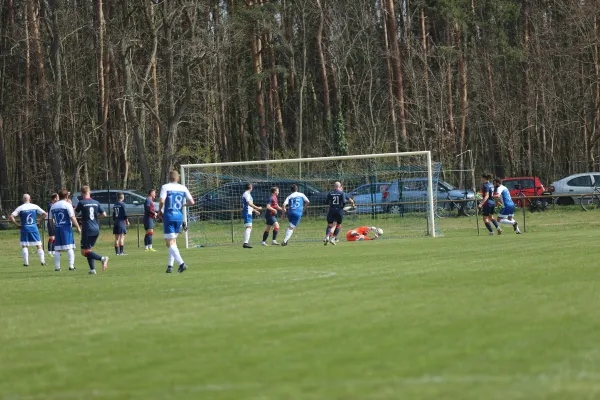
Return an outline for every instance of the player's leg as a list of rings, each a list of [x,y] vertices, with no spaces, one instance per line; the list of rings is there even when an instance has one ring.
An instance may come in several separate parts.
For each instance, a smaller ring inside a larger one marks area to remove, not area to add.
[[[267,244],[266,242],[270,233],[272,226],[273,225],[269,224],[269,221],[267,221],[264,232],[263,233],[263,238],[261,244],[261,245],[266,246],[267,246]]]
[[[119,241],[118,226],[115,224],[114,228],[113,226],[114,242],[115,253],[118,257],[120,254]]]
[[[249,245],[249,241],[251,236],[252,226],[252,215],[245,215],[244,218],[244,224],[245,228],[244,235],[244,241],[243,248],[251,248],[253,247]]]
[[[37,248],[37,253],[40,260],[42,266],[46,266],[47,265],[45,261],[45,253],[42,247],[41,243],[36,246]]]
[[[22,245],[22,252],[23,262],[23,266],[28,267],[29,265],[29,258],[28,260],[29,255],[28,246],[24,245]]]
[[[484,206],[482,210],[483,220],[484,224],[490,235],[494,235],[494,234],[491,222],[490,224],[489,212],[489,208],[486,206]]]
[[[126,234],[127,232],[125,223],[124,221],[121,225],[120,230],[119,241],[119,245],[120,255],[124,256],[125,255],[126,255],[124,251],[125,239]]]
[[[169,221],[169,233],[165,233],[165,239],[167,247],[168,248],[170,257],[169,258],[171,271],[167,270],[168,273],[172,271],[172,266],[173,260],[179,264],[178,272],[180,273],[184,272],[188,268],[184,261],[177,246],[176,240],[179,233],[181,229],[182,221]]]
[[[289,213],[288,218],[289,222],[289,226],[284,237],[284,242],[283,240],[282,246],[287,246],[288,242],[292,236],[296,227],[297,227],[300,221],[301,217],[301,216],[294,215]]]
[[[175,260],[170,250],[171,245],[174,237],[176,237],[175,229],[175,225],[169,221],[163,219],[163,225],[165,245],[168,250],[168,265],[166,273],[171,273]]]
[[[275,245],[279,245],[279,244],[276,239],[277,239],[278,234],[279,230],[279,224],[277,220],[275,220],[273,226],[272,244]]]
[[[47,224],[48,238],[48,242],[47,247],[48,251],[48,255],[52,256],[54,253],[55,233],[51,223],[49,221]]]
[[[329,241],[332,245],[336,245],[337,241],[338,241],[337,236],[338,236],[341,229],[342,224],[343,220],[343,216],[341,212],[340,213],[339,210],[335,216],[335,226],[332,234]]]

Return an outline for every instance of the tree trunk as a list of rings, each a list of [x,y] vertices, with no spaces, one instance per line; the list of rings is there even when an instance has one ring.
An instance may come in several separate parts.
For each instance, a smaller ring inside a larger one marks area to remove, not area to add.
[[[98,106],[97,123],[101,133],[99,137],[103,154],[108,154],[108,148],[107,121],[105,118],[105,106],[106,102],[105,85],[105,73],[104,69],[105,63],[105,56],[104,51],[105,47],[104,42],[105,22],[103,8],[103,0],[95,0],[95,10],[96,24],[95,33],[97,58],[98,100]],[[103,157],[103,167],[104,179],[107,183],[109,179],[109,161],[108,157]]]
[[[252,64],[254,73],[256,77],[256,92],[255,96],[256,102],[256,108],[258,119],[260,143],[260,157],[264,160],[268,159],[269,153],[269,149],[265,113],[262,70],[262,59],[261,55],[262,51],[262,42],[260,36],[253,32],[251,39]]]
[[[462,47],[461,32],[459,26],[455,24],[456,46],[458,50],[457,64],[459,72],[460,80],[460,134],[459,138],[460,142],[459,154],[464,153],[466,148],[466,135],[468,111],[468,80],[466,63],[464,59],[464,51]],[[464,170],[464,157],[460,156],[460,171]],[[460,173],[460,186],[464,187],[463,176],[464,174]]]
[[[330,140],[330,129],[332,121],[332,117],[330,97],[328,78],[326,62],[323,46],[324,27],[325,19],[324,9],[323,8],[320,0],[317,0],[317,4],[319,8],[319,23],[316,35],[316,46],[320,77],[322,89],[322,100],[325,120],[324,123],[325,124],[326,140]]]
[[[396,111],[396,104],[394,92],[394,76],[392,71],[391,58],[392,60],[391,54],[388,50],[388,56],[386,56],[386,70],[388,79],[387,86],[389,102],[389,111],[392,124],[393,137],[394,137],[395,152],[400,152],[400,144],[397,120]],[[387,29],[387,25],[385,16],[385,12],[382,14],[383,18],[382,22],[385,46],[386,50],[390,48],[389,43],[389,37]],[[398,164],[401,161],[397,160]]]
[[[285,151],[287,148],[287,139],[283,121],[283,119],[280,99],[279,96],[279,89],[275,53],[272,35],[271,36],[269,46],[271,69],[271,96],[274,108],[276,125],[277,127],[281,149]]]

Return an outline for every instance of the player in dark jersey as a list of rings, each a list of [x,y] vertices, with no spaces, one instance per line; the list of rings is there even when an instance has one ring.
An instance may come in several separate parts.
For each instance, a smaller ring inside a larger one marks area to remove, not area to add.
[[[144,236],[145,251],[150,251],[154,252],[156,251],[153,247],[152,242],[154,225],[157,214],[155,209],[154,200],[156,196],[156,189],[152,189],[148,192],[148,196],[145,201],[144,206],[144,216],[143,220],[146,233],[145,238]]]
[[[354,206],[354,201],[344,192],[340,182],[335,182],[334,186],[334,190],[329,193],[327,199],[327,203],[329,206],[329,211],[327,217],[327,221],[328,225],[326,231],[326,236],[324,240],[325,246],[329,243],[335,245],[337,241],[337,237],[340,231],[343,220],[343,209],[346,203],[349,202]]]
[[[276,187],[271,188],[271,189],[271,196],[268,201],[266,207],[266,226],[265,230],[263,234],[263,240],[261,244],[264,246],[268,246],[266,242],[268,238],[271,228],[273,229],[272,244],[275,245],[280,245],[276,240],[279,229],[279,224],[277,218],[277,212],[283,210],[278,204],[278,199],[279,189]]]
[[[48,256],[54,256],[55,250],[54,251],[55,241],[55,235],[54,226],[51,224],[49,216],[47,223],[48,237]],[[47,211],[48,215],[53,204],[57,202],[59,198],[57,193],[52,193],[50,196],[50,203],[48,203]]]
[[[482,185],[481,190],[482,200],[478,206],[482,211],[483,221],[490,234],[490,235],[494,235],[492,227],[492,222],[496,229],[497,229],[498,235],[502,235],[502,230],[494,217],[496,203],[493,197],[494,185],[491,183],[492,175],[487,174],[483,174],[481,178]]]
[[[94,200],[90,197],[90,190],[89,186],[83,186],[81,189],[82,198],[75,208],[75,212],[81,216],[82,221],[81,246],[81,254],[87,258],[90,269],[89,274],[96,274],[95,265],[95,260],[101,261],[103,266],[103,271],[107,270],[109,258],[101,256],[93,252],[92,249],[94,247],[100,232],[98,219],[100,216],[107,217],[106,213],[98,201]]]
[[[117,197],[118,201],[114,204],[113,209],[113,217],[114,223],[113,232],[115,239],[115,252],[117,256],[121,255],[122,256],[126,255],[124,252],[124,246],[125,236],[127,233],[127,225],[129,225],[129,222],[126,210],[126,207],[123,201],[124,199],[124,193],[119,193]]]

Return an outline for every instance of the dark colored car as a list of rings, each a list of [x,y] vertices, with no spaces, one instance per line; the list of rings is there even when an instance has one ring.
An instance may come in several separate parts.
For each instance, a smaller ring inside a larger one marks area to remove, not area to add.
[[[241,198],[246,189],[247,182],[234,182],[225,184],[199,197],[192,214],[199,215],[199,219],[236,219],[240,217],[241,203]],[[271,187],[277,186],[280,190],[279,199],[280,205],[291,193],[291,186],[294,182],[298,185],[299,191],[305,194],[311,202],[311,206],[325,205],[326,203],[328,192],[324,192],[310,184],[289,180],[275,180],[271,181],[262,181],[253,183],[253,188],[252,195],[255,205],[259,206],[264,208],[271,195]]]

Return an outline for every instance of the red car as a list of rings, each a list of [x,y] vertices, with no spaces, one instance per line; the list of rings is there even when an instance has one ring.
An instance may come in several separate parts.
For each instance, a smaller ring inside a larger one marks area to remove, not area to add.
[[[504,178],[502,181],[503,185],[507,187],[517,207],[530,206],[530,200],[519,200],[518,197],[525,196],[541,196],[546,190],[539,177],[530,177],[514,177]]]

